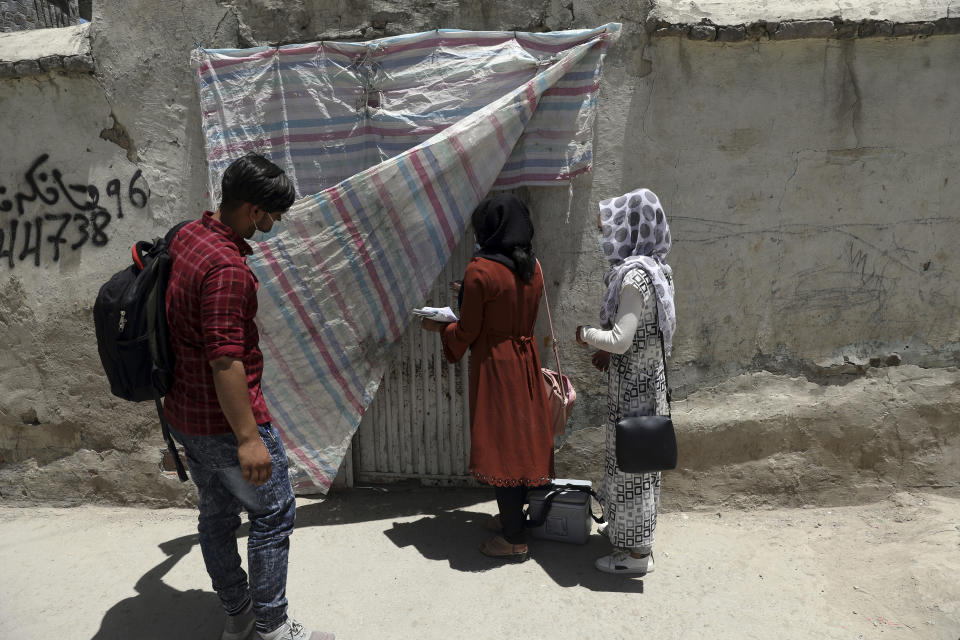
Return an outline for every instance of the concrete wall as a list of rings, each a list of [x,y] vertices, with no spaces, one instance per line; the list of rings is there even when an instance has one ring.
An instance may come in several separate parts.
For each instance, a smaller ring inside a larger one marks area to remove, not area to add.
[[[123,402],[110,396],[98,357],[92,322],[92,303],[100,284],[129,261],[129,248],[137,239],[153,237],[176,221],[195,216],[204,208],[206,178],[196,94],[187,60],[194,34],[201,34],[211,46],[236,46],[236,24],[230,12],[212,3],[187,21],[175,10],[154,11],[155,3],[118,3],[102,6],[97,24],[46,31],[0,35],[0,148],[5,149],[0,171],[0,404],[0,499],[74,502],[95,499],[179,504],[190,499],[190,488],[160,473],[162,445],[153,407]]]
[[[77,0],[0,0],[0,32],[8,32],[49,28],[64,27],[76,24],[80,15],[80,8]]]
[[[950,248],[960,237],[958,155],[959,35],[843,38],[830,34],[781,41],[766,31],[733,43],[700,38],[690,25],[646,21],[651,7],[641,1],[445,2],[278,2],[269,0],[201,1],[174,6],[142,0],[104,0],[95,6],[89,46],[96,73],[20,60],[22,47],[0,36],[1,199],[0,224],[8,248],[12,222],[19,223],[13,255],[0,259],[0,498],[6,500],[154,500],[161,504],[189,500],[189,492],[159,471],[161,444],[150,408],[115,401],[107,392],[93,340],[91,306],[98,284],[125,263],[130,243],[197,214],[205,205],[205,166],[196,94],[187,59],[195,43],[214,48],[341,37],[357,39],[443,27],[478,29],[564,29],[622,21],[625,33],[607,59],[598,117],[594,173],[576,180],[569,215],[566,189],[526,189],[537,219],[537,249],[546,271],[564,358],[581,396],[571,427],[587,432],[603,422],[606,384],[572,340],[575,325],[595,321],[603,269],[595,227],[596,201],[644,185],[659,193],[673,227],[679,327],[670,378],[680,397],[711,399],[697,390],[763,369],[820,383],[843,381],[889,361],[936,368],[960,364],[960,325],[956,322],[960,260]],[[100,209],[89,207],[71,185],[97,188]],[[101,234],[81,242],[83,217],[97,216]],[[28,221],[35,235],[37,219],[44,221],[39,243],[23,244]],[[68,211],[63,243],[48,239]],[[19,213],[15,193],[36,194]],[[130,189],[131,185],[150,195],[144,207]],[[47,52],[41,57],[64,61],[72,58]],[[57,169],[66,188],[54,183]]]
[[[606,151],[621,158],[626,179],[656,185],[673,225],[681,340],[674,361],[688,369],[685,379],[759,365],[797,371],[842,365],[845,358],[862,363],[897,351],[905,361],[934,367],[960,362],[960,325],[955,320],[960,302],[960,261],[951,247],[960,236],[960,180],[955,171],[960,156],[956,109],[960,95],[960,37],[922,39],[800,40],[786,42],[726,44],[670,38],[655,39],[648,51],[654,69],[632,96],[625,129],[640,135]]]
[[[681,397],[704,385],[759,368],[824,381],[841,380],[891,356],[923,366],[948,366],[960,363],[960,325],[955,321],[960,301],[960,262],[950,248],[960,237],[960,216],[954,203],[960,195],[960,179],[955,174],[959,136],[955,107],[960,96],[960,38],[954,36],[926,38],[814,39],[729,43],[639,35],[623,40],[606,67],[597,132],[597,165],[591,179],[578,184],[570,223],[557,222],[566,207],[566,193],[539,193],[542,262],[558,286],[561,332],[569,337],[578,323],[593,320],[600,299],[603,264],[598,255],[594,218],[595,202],[642,185],[658,191],[673,229],[678,323],[671,382]],[[587,354],[568,341],[564,353],[582,380],[590,380]],[[587,401],[590,416],[599,412],[592,392]]]

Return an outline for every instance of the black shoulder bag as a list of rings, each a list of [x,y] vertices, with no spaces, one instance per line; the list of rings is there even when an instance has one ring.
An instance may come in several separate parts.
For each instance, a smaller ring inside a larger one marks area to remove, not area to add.
[[[658,326],[663,358],[665,382],[667,387],[666,394],[668,406],[668,415],[625,416],[615,425],[616,433],[616,458],[617,466],[622,472],[636,474],[676,469],[678,454],[675,432],[670,413],[670,389],[667,380],[667,369],[663,336]]]

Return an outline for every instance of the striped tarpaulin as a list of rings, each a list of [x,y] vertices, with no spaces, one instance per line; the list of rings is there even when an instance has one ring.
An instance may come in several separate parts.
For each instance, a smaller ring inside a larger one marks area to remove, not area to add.
[[[222,169],[249,150],[261,151],[288,171],[303,196],[284,217],[275,236],[260,242],[250,263],[261,283],[258,322],[265,359],[263,391],[294,466],[297,488],[329,488],[352,437],[379,384],[393,345],[411,322],[410,309],[420,306],[463,234],[473,209],[491,188],[564,183],[591,166],[592,129],[603,55],[621,27],[614,23],[598,29],[549,33],[477,32],[442,30],[363,43],[323,43],[243,50],[197,50],[195,55],[214,202]]]

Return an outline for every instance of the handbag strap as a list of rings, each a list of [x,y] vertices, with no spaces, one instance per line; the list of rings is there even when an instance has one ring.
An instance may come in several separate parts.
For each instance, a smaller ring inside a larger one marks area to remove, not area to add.
[[[668,406],[667,416],[672,416],[671,403],[671,398],[672,394],[668,379],[667,365],[665,357],[665,344],[662,330],[660,330],[658,322],[658,330],[661,346],[663,360],[666,391],[666,398]]]
[[[551,484],[549,491],[544,498],[543,505],[540,513],[540,517],[535,520],[528,515],[523,526],[530,528],[542,526],[546,521],[554,499],[561,493],[568,490],[576,491],[587,493],[599,502],[599,498],[595,491],[591,488],[570,484],[561,485]],[[605,522],[605,518],[602,514],[598,517],[593,513],[592,504],[588,512],[595,522],[601,524]]]
[[[668,408],[667,415],[672,417],[671,398],[672,394],[669,385],[667,368],[664,336],[659,324],[659,308],[655,306],[655,319],[657,326],[658,334],[661,346],[661,351],[663,366],[666,391],[666,397]],[[640,370],[639,351],[637,355],[638,365],[638,371]],[[651,376],[647,375],[648,379],[652,378]]]
[[[562,373],[562,368],[559,355],[558,344],[555,334],[547,291],[546,281],[544,278],[543,291],[543,295],[548,317],[548,323],[550,328],[551,340],[557,366],[557,371],[560,376],[561,385],[563,386],[564,400],[564,404],[566,404],[568,391],[566,383]],[[537,260],[537,265],[541,264]],[[542,274],[542,265],[541,272]]]

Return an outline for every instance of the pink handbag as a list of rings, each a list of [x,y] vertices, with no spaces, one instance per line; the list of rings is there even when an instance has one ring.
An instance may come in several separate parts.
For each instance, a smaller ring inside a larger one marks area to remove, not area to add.
[[[541,368],[552,414],[554,438],[565,433],[566,424],[572,412],[576,398],[576,392],[568,378],[557,372],[547,368]]]
[[[554,371],[545,367],[541,368],[552,416],[554,437],[561,436],[565,433],[566,424],[572,412],[576,398],[576,392],[570,380],[562,374],[558,346],[554,331],[548,298],[546,291],[546,284],[544,284],[544,300],[546,305],[551,334],[551,339],[557,365],[559,371]]]

